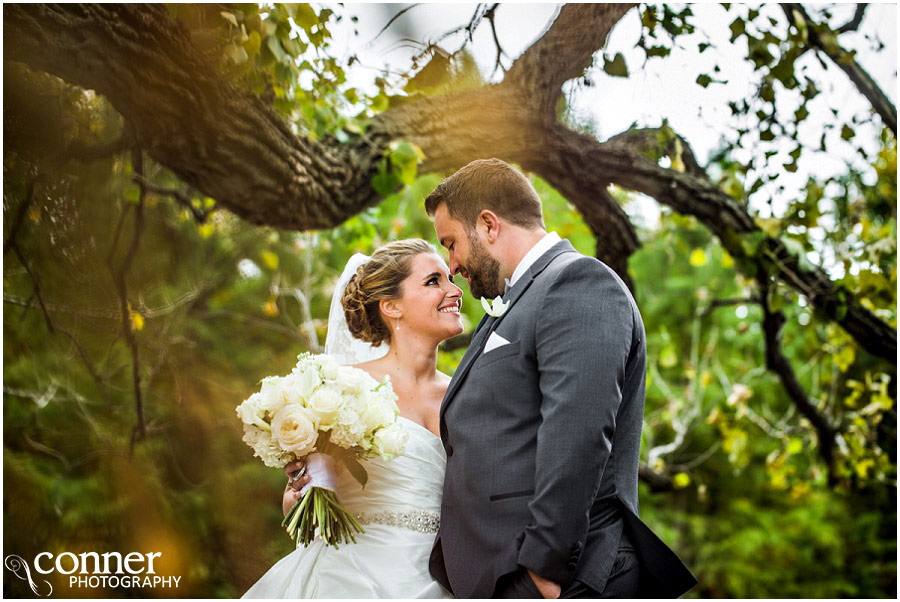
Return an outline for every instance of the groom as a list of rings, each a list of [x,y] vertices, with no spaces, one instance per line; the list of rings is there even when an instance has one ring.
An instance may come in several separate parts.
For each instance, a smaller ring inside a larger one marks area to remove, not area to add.
[[[458,598],[511,597],[679,597],[697,582],[689,570],[638,518],[637,476],[644,400],[646,351],[643,322],[631,294],[618,276],[601,261],[582,255],[555,233],[546,233],[538,195],[525,176],[501,160],[475,160],[441,183],[424,202],[441,244],[449,251],[449,270],[466,278],[473,296],[491,299],[502,295],[507,310],[483,319],[448,388],[441,407],[440,429],[447,459],[440,528],[430,561],[430,573]]]

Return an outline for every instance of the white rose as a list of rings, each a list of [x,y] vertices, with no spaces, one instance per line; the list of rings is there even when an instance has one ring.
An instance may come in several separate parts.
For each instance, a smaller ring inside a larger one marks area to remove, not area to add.
[[[281,449],[271,436],[271,432],[260,429],[252,425],[244,424],[244,432],[243,441],[249,445],[254,451],[254,456],[259,457],[267,467],[282,468],[289,462],[297,458],[294,455]]]
[[[385,427],[394,423],[399,412],[397,406],[392,400],[380,395],[370,397],[370,398],[360,417],[366,425],[366,431],[371,432],[381,427]]]
[[[318,366],[323,378],[333,380],[337,378],[339,365],[331,355],[321,354],[314,357],[314,363]]]
[[[260,407],[270,415],[274,415],[285,403],[281,384],[282,378],[278,376],[270,376],[261,380],[260,401]]]
[[[378,384],[368,373],[363,370],[349,366],[340,366],[338,369],[337,380],[346,391],[357,393],[369,391],[375,388]]]
[[[299,456],[303,456],[314,448],[318,435],[318,425],[307,409],[298,404],[290,404],[283,407],[275,414],[271,425],[273,437],[284,450],[292,452]]]
[[[305,405],[310,398],[314,391],[322,382],[317,372],[312,368],[301,373],[292,373],[284,377],[281,384],[286,403],[296,403]]]
[[[244,424],[250,425],[254,425],[266,431],[270,430],[270,426],[264,419],[263,397],[258,393],[254,393],[247,399],[236,407],[236,414]]]
[[[376,431],[373,438],[373,450],[386,460],[392,460],[402,454],[408,439],[408,434],[404,427],[399,423],[395,423],[387,427],[382,428]]]
[[[307,403],[308,408],[318,419],[321,426],[326,428],[331,426],[338,414],[344,403],[343,397],[336,391],[329,387],[321,387],[312,394]]]

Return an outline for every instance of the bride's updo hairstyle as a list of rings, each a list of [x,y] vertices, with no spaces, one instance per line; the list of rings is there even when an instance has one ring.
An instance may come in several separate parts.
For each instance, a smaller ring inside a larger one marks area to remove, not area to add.
[[[376,250],[368,261],[360,266],[347,284],[341,300],[350,333],[356,338],[376,346],[391,339],[391,330],[381,314],[379,307],[379,301],[401,298],[403,294],[402,283],[409,276],[413,257],[423,253],[436,253],[436,249],[429,243],[421,239],[405,239],[388,243]]]

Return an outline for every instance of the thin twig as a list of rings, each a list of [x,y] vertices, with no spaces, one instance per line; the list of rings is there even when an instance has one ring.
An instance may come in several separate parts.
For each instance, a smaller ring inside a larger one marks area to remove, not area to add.
[[[867,3],[858,3],[856,7],[855,13],[852,19],[836,30],[838,34],[846,33],[852,31],[856,31],[861,23],[868,5]]]
[[[19,207],[13,222],[9,235],[4,243],[3,252],[4,257],[11,246],[14,242],[25,216],[33,201],[36,178],[31,178],[26,187],[25,197]]]
[[[492,78],[499,68],[505,73],[501,60],[501,56],[508,56],[502,48],[499,41],[495,23],[496,10],[500,3],[496,3],[486,12],[484,17],[488,20],[491,28],[491,32],[497,49],[497,53],[495,65],[491,74]]]
[[[760,302],[758,298],[752,296],[747,298],[736,298],[714,299],[707,308],[703,311],[702,316],[705,317],[712,313],[712,311],[720,307],[723,307],[737,305],[746,305],[759,304]]]
[[[37,299],[45,320],[48,329],[51,334],[55,334],[55,328],[43,300],[40,289],[40,284],[35,274],[31,269],[26,258],[17,244],[13,242],[12,247],[20,261],[27,271],[33,283],[33,294]]]
[[[190,197],[183,192],[176,189],[170,189],[161,187],[151,183],[146,178],[136,173],[132,179],[147,192],[162,196],[169,196],[173,198],[181,205],[190,210],[196,220],[200,223],[205,223],[209,216],[214,210],[204,211],[195,207]]]
[[[113,268],[112,260],[121,229],[124,216],[120,219],[115,238],[109,254],[109,267],[112,272],[119,296],[123,332],[132,355],[132,376],[137,418],[137,422],[132,432],[130,449],[132,453],[135,442],[144,438],[147,432],[145,421],[140,379],[140,362],[138,345],[134,333],[128,299],[126,275],[135,256],[138,247],[143,226],[143,212],[147,190],[139,180],[139,198],[135,211],[134,234],[130,245],[118,269]],[[132,162],[135,173],[139,175],[143,175],[143,163],[142,152],[138,149],[132,149]]]
[[[401,10],[391,18],[388,22],[368,44],[365,48],[369,48],[397,19],[413,8],[419,5],[417,2]]]

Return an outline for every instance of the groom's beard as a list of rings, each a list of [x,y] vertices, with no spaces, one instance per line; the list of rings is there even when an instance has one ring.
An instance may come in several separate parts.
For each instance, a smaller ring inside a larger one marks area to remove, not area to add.
[[[500,296],[504,293],[504,284],[500,278],[500,263],[489,254],[476,237],[469,235],[468,237],[470,249],[470,256],[464,267],[469,276],[469,283],[470,293],[476,298],[486,297],[490,299]]]

